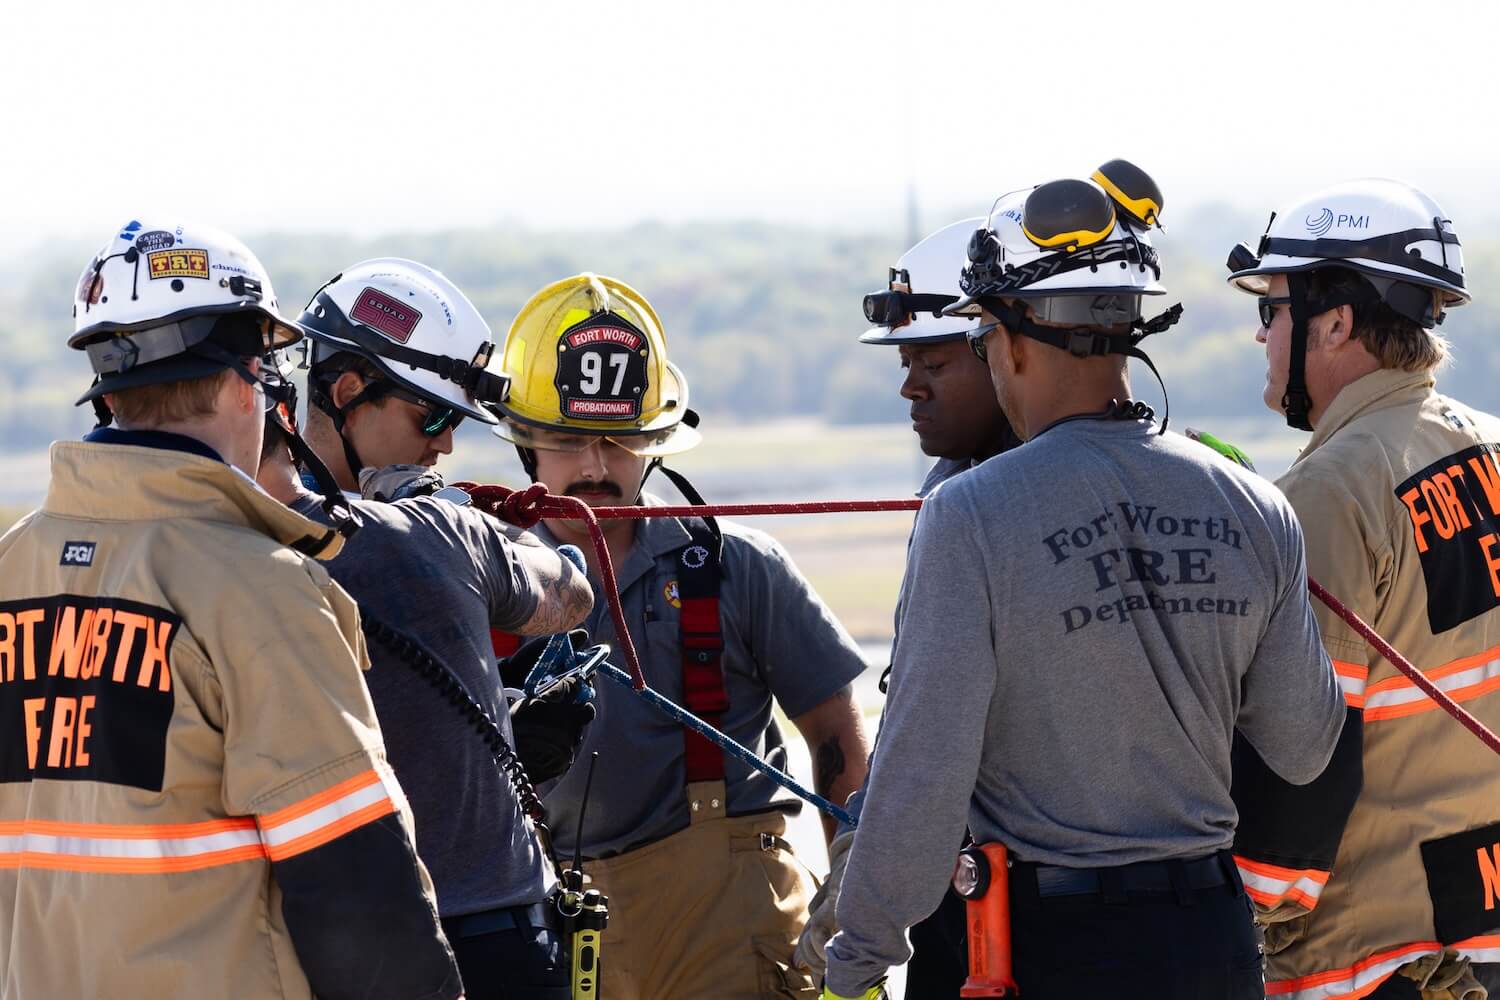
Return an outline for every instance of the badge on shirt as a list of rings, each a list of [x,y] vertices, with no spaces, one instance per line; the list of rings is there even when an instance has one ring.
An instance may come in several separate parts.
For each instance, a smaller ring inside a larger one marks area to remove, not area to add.
[[[668,581],[664,586],[663,591],[663,595],[669,604],[675,608],[681,609],[681,602],[678,582],[675,578]]]

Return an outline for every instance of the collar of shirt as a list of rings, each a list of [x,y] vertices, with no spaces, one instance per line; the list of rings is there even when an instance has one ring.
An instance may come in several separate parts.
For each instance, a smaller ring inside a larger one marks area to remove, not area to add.
[[[1367,413],[1419,400],[1435,392],[1435,380],[1430,372],[1415,373],[1390,369],[1382,369],[1364,376],[1345,386],[1328,406],[1308,442],[1295,461],[1300,462],[1335,435],[1341,429]]]
[[[129,430],[113,427],[94,428],[83,440],[92,443],[128,445],[186,452],[222,462],[222,458],[217,451],[196,438],[176,433],[156,430]]]

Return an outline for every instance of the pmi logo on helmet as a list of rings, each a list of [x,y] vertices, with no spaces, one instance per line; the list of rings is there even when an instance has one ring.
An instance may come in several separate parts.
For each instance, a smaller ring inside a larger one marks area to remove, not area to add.
[[[1304,221],[1306,228],[1315,237],[1320,238],[1334,228],[1347,229],[1368,229],[1370,225],[1370,216],[1347,213],[1335,213],[1325,206],[1316,216],[1307,216]]]
[[[61,566],[87,567],[92,565],[97,543],[90,541],[66,541],[63,548],[60,561]]]
[[[1307,229],[1314,237],[1323,237],[1333,225],[1335,217],[1333,212],[1325,206],[1318,215],[1306,217],[1304,221]]]
[[[406,344],[422,316],[421,312],[403,304],[394,298],[371,287],[365,287],[360,293],[351,312],[352,319],[383,333],[399,343]]]

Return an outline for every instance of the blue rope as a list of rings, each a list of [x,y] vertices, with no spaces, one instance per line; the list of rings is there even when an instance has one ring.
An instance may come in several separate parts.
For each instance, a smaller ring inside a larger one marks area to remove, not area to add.
[[[789,775],[767,763],[753,752],[684,708],[649,687],[637,690],[630,675],[607,661],[608,645],[601,645],[575,655],[567,635],[560,633],[552,637],[526,681],[527,690],[532,690],[550,675],[563,673],[574,668],[579,659],[596,656],[601,649],[604,655],[598,657],[597,670],[637,694],[684,726],[698,733],[782,787],[849,827],[857,827],[857,819],[853,814],[803,786]],[[557,551],[581,570],[586,570],[583,553],[576,546],[562,545]]]
[[[649,687],[637,691],[629,674],[605,660],[599,666],[599,672],[631,690],[684,726],[700,734],[749,766],[759,771],[771,780],[847,826],[857,826],[857,819],[851,813],[803,786],[789,775],[767,763],[753,752],[706,722]]]

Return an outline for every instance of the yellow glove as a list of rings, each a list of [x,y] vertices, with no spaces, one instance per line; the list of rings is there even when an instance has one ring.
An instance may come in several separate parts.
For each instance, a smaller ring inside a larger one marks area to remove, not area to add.
[[[889,996],[885,988],[885,979],[881,981],[857,997],[844,997],[835,993],[825,985],[820,1000],[888,1000]]]

